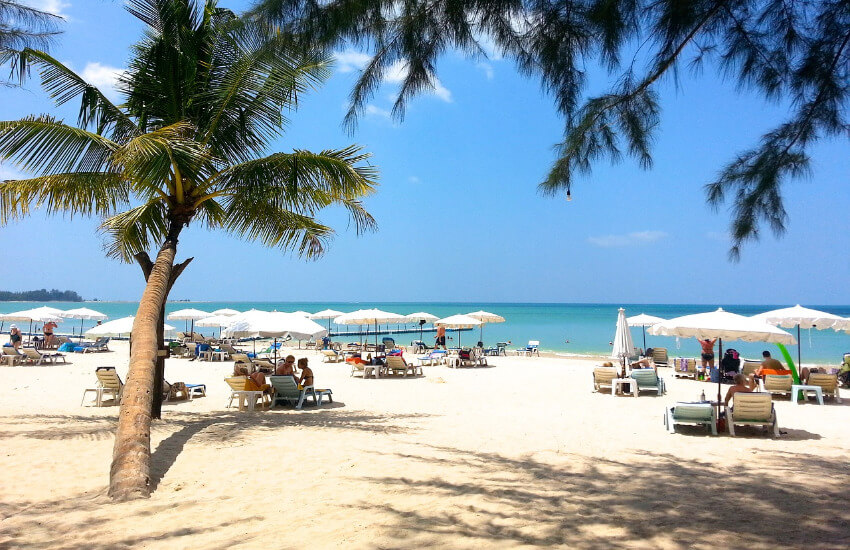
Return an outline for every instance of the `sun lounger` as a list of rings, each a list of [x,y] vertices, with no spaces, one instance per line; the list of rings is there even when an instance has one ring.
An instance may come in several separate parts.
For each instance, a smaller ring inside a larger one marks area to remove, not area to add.
[[[696,379],[698,373],[696,365],[696,360],[692,358],[675,358],[673,361],[673,375],[677,378],[685,378]]]
[[[750,361],[744,360],[741,366],[741,374],[751,377],[761,366],[761,363],[756,361]]]
[[[58,353],[42,353],[33,348],[23,348],[23,351],[29,361],[36,365],[40,365],[46,362],[53,364],[60,358],[64,364],[66,361],[64,354]]]
[[[730,435],[735,436],[735,425],[757,425],[772,429],[774,436],[780,436],[776,413],[772,401],[771,393],[755,392],[736,392],[732,399],[733,407],[729,408],[727,414],[727,424]]]
[[[3,356],[2,359],[10,366],[21,363],[27,360],[27,356],[17,350],[12,346],[3,346],[2,349]]]
[[[256,404],[259,399],[261,406],[264,407],[270,404],[270,400],[269,395],[260,390],[256,390],[248,389],[248,376],[226,377],[225,380],[231,388],[231,393],[227,408],[230,408],[234,399],[238,399],[239,410],[255,410]],[[253,385],[250,387],[257,387]]]
[[[658,366],[668,366],[668,352],[667,348],[660,347],[656,348],[653,348],[652,358],[655,365]]]
[[[675,433],[675,424],[690,424],[703,425],[707,427],[711,430],[712,435],[717,435],[716,410],[714,406],[710,403],[696,403],[678,402],[672,407],[667,407],[664,419],[665,424],[670,434]]]
[[[613,391],[613,380],[618,377],[618,373],[616,369],[612,367],[595,367],[593,373],[593,386],[595,391],[600,391],[606,387],[609,391]]]
[[[791,375],[766,375],[762,381],[762,391],[771,394],[791,394],[791,388],[793,383],[793,379]]]
[[[119,404],[123,395],[123,391],[124,385],[117,373],[114,367],[98,367],[95,372],[98,379],[97,387],[84,390],[84,395],[81,403],[81,407],[85,401],[86,394],[90,392],[95,392],[95,402],[98,407],[103,406],[104,396],[108,394],[111,395],[112,404]]]
[[[266,373],[273,373],[276,369],[275,364],[270,361],[266,359],[259,358],[250,359],[255,370]]]
[[[423,374],[422,365],[417,365],[409,364],[404,360],[402,356],[388,356],[387,359],[386,370],[393,373],[394,375],[401,373],[404,378],[409,373],[414,376]]]
[[[659,377],[654,369],[648,368],[650,369],[636,369],[631,371],[630,376],[633,379],[637,382],[637,392],[644,391],[655,391],[659,395],[663,395],[666,390],[664,380],[660,377]]]
[[[831,397],[835,399],[836,403],[841,403],[841,400],[838,387],[838,378],[836,374],[814,373],[810,373],[808,378],[807,385],[820,387],[824,397]]]
[[[521,348],[516,350],[517,355],[533,356],[535,354],[539,355],[539,346],[540,342],[535,340],[530,340],[525,348]]]
[[[84,343],[81,345],[83,353],[93,352],[97,352],[110,351],[108,347],[109,337],[100,337],[93,343]],[[76,347],[74,351],[79,351]]]
[[[334,363],[340,362],[344,360],[343,354],[338,353],[334,350],[330,349],[321,350],[323,362]]]
[[[375,365],[371,365],[363,360],[357,361],[353,359],[360,359],[358,358],[351,358],[345,361],[351,366],[351,374],[352,378],[355,374],[359,374],[364,378],[368,377],[371,373],[372,376],[379,376],[379,367]]]
[[[275,407],[280,400],[295,405],[295,409],[301,409],[307,396],[312,396],[315,406],[321,406],[323,397],[327,397],[329,402],[333,402],[332,393],[331,389],[315,389],[314,386],[307,386],[299,388],[293,376],[286,375],[282,376],[271,376],[270,381],[274,389],[274,397],[271,405]]]

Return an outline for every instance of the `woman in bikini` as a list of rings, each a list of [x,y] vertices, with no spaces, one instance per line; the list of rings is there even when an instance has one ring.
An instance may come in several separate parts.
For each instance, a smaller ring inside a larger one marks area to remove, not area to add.
[[[714,345],[716,341],[716,338],[711,340],[707,339],[700,340],[700,344],[702,348],[701,360],[702,368],[705,369],[707,365],[710,369],[714,367]]]
[[[308,358],[302,358],[298,360],[298,367],[301,371],[301,375],[297,382],[300,388],[314,385],[314,379],[313,372],[308,365]]]

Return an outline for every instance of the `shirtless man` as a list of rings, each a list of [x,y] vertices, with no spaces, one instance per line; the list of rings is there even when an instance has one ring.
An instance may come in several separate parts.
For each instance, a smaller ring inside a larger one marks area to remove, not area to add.
[[[313,372],[308,365],[308,359],[306,358],[299,359],[297,364],[299,369],[301,370],[301,376],[296,381],[300,388],[314,385],[314,377]]]
[[[435,348],[439,348],[446,349],[446,331],[445,327],[441,325],[437,327],[437,331],[436,338]]]
[[[295,357],[292,355],[288,355],[285,360],[279,363],[275,371],[275,375],[288,375],[295,376]]]
[[[46,348],[52,347],[55,339],[54,334],[54,330],[58,325],[54,321],[49,321],[43,325],[44,345],[45,349]]]
[[[754,379],[751,379],[745,375],[741,374],[736,374],[734,378],[735,384],[728,390],[724,401],[726,406],[728,407],[730,401],[736,392],[752,392],[756,386]]]

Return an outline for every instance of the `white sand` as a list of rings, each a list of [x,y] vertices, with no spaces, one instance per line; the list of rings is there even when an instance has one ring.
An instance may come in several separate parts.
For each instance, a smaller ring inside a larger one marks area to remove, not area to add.
[[[559,547],[572,548],[790,548],[794,547],[845,548],[850,544],[850,477],[848,470],[850,393],[842,404],[796,406],[778,398],[776,406],[784,436],[776,440],[745,428],[741,437],[711,437],[698,427],[685,427],[672,436],[662,426],[665,405],[716,393],[716,385],[674,379],[662,368],[670,392],[666,396],[616,397],[591,392],[591,361],[557,358],[491,358],[492,368],[458,369],[426,366],[422,379],[352,379],[345,364],[321,364],[316,352],[296,352],[309,357],[319,386],[334,389],[333,405],[248,413],[224,409],[229,393],[223,379],[233,364],[168,359],[167,380],[208,384],[208,397],[168,404],[153,428],[153,496],[146,501],[114,504],[105,496],[117,407],[80,407],[83,389],[95,386],[94,366],[113,364],[124,379],[128,361],[126,342],[113,342],[110,354],[68,354],[73,364],[41,367],[0,367],[0,469],[0,548],[227,548],[234,547],[457,548]]]

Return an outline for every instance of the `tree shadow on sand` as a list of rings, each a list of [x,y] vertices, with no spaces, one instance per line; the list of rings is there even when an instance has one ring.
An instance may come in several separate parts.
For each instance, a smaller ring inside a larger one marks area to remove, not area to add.
[[[594,549],[649,547],[707,548],[716,546],[758,548],[796,547],[845,548],[850,544],[850,492],[846,461],[794,452],[777,452],[777,465],[769,469],[749,468],[744,464],[716,464],[686,461],[667,453],[644,451],[631,461],[599,458],[587,466],[572,467],[569,454],[559,456],[560,466],[530,458],[511,458],[495,453],[467,451],[448,447],[423,446],[426,456],[396,453],[392,459],[408,465],[421,462],[438,468],[444,475],[423,478],[381,477],[370,479],[391,493],[402,492],[408,500],[379,506],[381,512],[393,519],[387,526],[390,547],[427,544],[439,546],[458,541],[473,547],[528,545]],[[405,506],[405,502],[422,502],[425,498],[440,502],[438,509]],[[375,510],[375,502],[362,502],[362,510]],[[586,464],[586,456],[576,456],[575,464]]]

